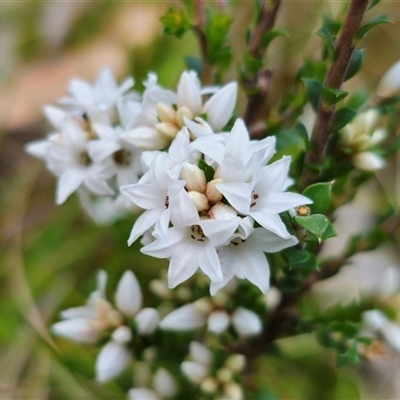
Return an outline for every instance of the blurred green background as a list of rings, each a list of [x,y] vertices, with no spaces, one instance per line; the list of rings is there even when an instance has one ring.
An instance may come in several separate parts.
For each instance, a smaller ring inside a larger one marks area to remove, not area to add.
[[[130,268],[141,278],[146,293],[146,282],[157,277],[160,268],[165,269],[165,263],[140,255],[137,245],[129,249],[126,243],[133,221],[120,221],[109,227],[96,226],[83,214],[74,196],[60,207],[54,205],[55,180],[40,162],[23,153],[25,143],[45,137],[50,128],[40,112],[44,104],[51,104],[67,93],[68,80],[73,76],[93,82],[103,65],[109,65],[119,79],[132,74],[140,90],[142,81],[150,70],[157,73],[161,84],[173,88],[185,67],[184,56],[199,56],[194,34],[189,33],[180,40],[162,35],[162,28],[159,19],[169,6],[182,7],[180,2],[131,1],[27,2],[0,2],[0,176],[1,246],[0,269],[1,294],[0,299],[0,399],[108,399],[124,398],[124,393],[113,383],[100,388],[92,382],[95,349],[52,338],[48,331],[62,309],[83,304],[95,285],[95,273],[100,267],[108,271],[110,287],[114,287],[123,271]],[[285,357],[271,356],[261,362],[256,380],[265,388],[258,399],[332,399],[379,398],[379,376],[372,376],[378,383],[369,387],[366,383],[370,376],[369,368],[336,370],[330,353],[318,347],[311,338],[304,337],[303,342],[289,346]],[[345,2],[322,1],[284,1],[276,26],[289,32],[289,38],[278,38],[273,44],[267,60],[276,72],[270,102],[278,101],[293,78],[304,56],[317,57],[320,40],[315,33],[320,26],[323,13],[336,15]],[[365,40],[366,60],[363,72],[349,83],[349,89],[361,86],[372,91],[382,75],[400,56],[400,2],[382,1],[374,13],[386,13],[397,23],[376,27]],[[232,1],[233,21],[231,32],[235,51],[235,61],[226,79],[233,79],[244,47],[244,34],[254,14],[253,2],[247,1]],[[244,98],[241,93],[238,109],[238,117],[244,106]],[[292,349],[303,349],[302,355]]]

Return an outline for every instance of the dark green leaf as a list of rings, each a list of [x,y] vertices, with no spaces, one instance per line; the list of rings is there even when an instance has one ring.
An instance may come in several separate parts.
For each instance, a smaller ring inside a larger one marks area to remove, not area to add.
[[[371,21],[362,26],[357,32],[355,36],[356,40],[358,40],[362,39],[367,32],[374,27],[380,24],[388,23],[392,23],[393,22],[388,16],[384,15],[379,15],[371,20]]]
[[[188,17],[184,12],[180,10],[176,10],[172,7],[170,7],[165,15],[160,18],[161,23],[164,25],[164,32],[168,34],[175,35],[173,36],[179,37],[183,36],[191,27],[191,23]]]
[[[244,65],[246,73],[250,75],[256,74],[262,67],[264,63],[260,60],[251,56],[247,53],[245,53],[244,56]]]
[[[189,56],[184,58],[185,62],[186,65],[189,70],[193,70],[197,72],[200,75],[203,69],[203,63],[201,59],[196,57],[189,57]]]
[[[323,27],[327,29],[330,33],[331,35],[336,36],[340,30],[340,29],[342,25],[340,22],[334,20],[329,16],[325,14],[324,16],[323,14]]]
[[[331,222],[330,224],[330,221],[327,227],[321,237],[321,240],[324,241],[332,237],[338,236],[337,235],[336,231],[334,228]]]
[[[295,217],[295,221],[300,225],[318,237],[321,237],[327,228],[330,223],[328,219],[325,215],[319,214],[316,214],[302,217],[300,216]]]
[[[381,1],[379,0],[372,0],[369,6],[368,7],[367,11],[374,7],[375,6]]]
[[[200,159],[198,165],[201,170],[203,170],[203,171],[205,175],[207,183],[208,182],[212,180],[213,180],[215,172],[214,168],[213,168],[207,164],[204,160]]]
[[[267,49],[267,48],[273,40],[274,39],[278,37],[283,36],[287,37],[288,36],[287,32],[286,32],[282,30],[271,30],[273,31],[269,31],[263,34],[260,41],[260,45],[263,50]]]
[[[317,110],[319,101],[321,95],[321,91],[322,85],[318,80],[314,79],[304,79],[304,80],[309,101],[314,110]]]
[[[336,104],[337,103],[348,95],[348,93],[344,91],[333,89],[328,87],[322,86],[321,91],[321,95],[324,102],[330,105]]]
[[[324,27],[317,31],[317,35],[322,38],[325,44],[328,54],[328,58],[333,61],[335,56],[335,47],[333,38],[328,28]]]
[[[358,110],[361,106],[365,104],[369,98],[369,96],[365,91],[361,89],[356,89],[346,103],[346,107],[354,110]]]
[[[314,202],[308,206],[312,214],[324,214],[328,209],[330,204],[331,198],[331,189],[332,183],[317,183],[307,187],[302,193],[305,196],[312,200]]]
[[[363,63],[364,59],[364,50],[362,49],[355,49],[352,54],[346,73],[344,81],[346,81],[355,75],[360,69]]]
[[[344,108],[339,109],[335,114],[332,125],[332,132],[335,132],[341,129],[345,126],[355,117],[357,113],[355,110],[346,107],[342,107]]]

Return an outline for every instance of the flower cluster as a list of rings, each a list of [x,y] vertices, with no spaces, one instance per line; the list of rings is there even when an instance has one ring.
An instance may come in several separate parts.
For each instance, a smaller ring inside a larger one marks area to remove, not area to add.
[[[121,187],[121,192],[145,211],[137,220],[132,230],[128,243],[132,243],[144,234],[144,246],[141,251],[154,257],[171,259],[168,275],[170,287],[174,287],[189,278],[199,269],[211,279],[211,293],[214,294],[235,276],[247,279],[265,292],[269,289],[269,266],[263,252],[275,252],[297,243],[297,238],[290,234],[278,214],[311,201],[305,196],[285,191],[292,182],[288,177],[290,157],[285,157],[268,165],[275,151],[275,139],[271,137],[258,141],[251,141],[243,121],[238,119],[229,133],[216,134],[210,129],[184,118],[185,126],[177,135],[167,153],[159,153],[147,158],[147,170],[138,183]]]
[[[142,308],[142,293],[138,282],[134,274],[130,271],[126,271],[120,279],[115,295],[115,308],[106,300],[105,291],[107,276],[103,270],[98,272],[98,288],[90,295],[87,305],[68,309],[60,313],[63,320],[53,325],[52,330],[54,334],[82,343],[95,343],[108,335],[111,339],[105,344],[98,355],[96,363],[96,374],[98,382],[102,382],[112,379],[126,369],[131,364],[131,352],[127,345],[136,340],[135,335],[141,336],[152,334],[159,325],[159,316],[157,310],[150,308]]]

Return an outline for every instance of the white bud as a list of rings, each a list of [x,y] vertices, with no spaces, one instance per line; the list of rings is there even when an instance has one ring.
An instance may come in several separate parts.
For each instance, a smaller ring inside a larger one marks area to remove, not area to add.
[[[206,195],[210,203],[214,204],[219,202],[222,198],[223,196],[218,190],[216,187],[217,182],[218,183],[222,183],[223,179],[221,178],[217,178],[219,179],[214,179],[207,183],[206,188]]]
[[[211,313],[208,319],[208,330],[217,334],[219,334],[223,332],[228,328],[230,321],[228,314],[224,311],[220,310],[218,310]]]
[[[382,97],[392,97],[398,94],[400,90],[400,61],[398,61],[385,73],[380,82],[378,86],[378,95]]]
[[[217,391],[219,385],[217,380],[215,378],[211,377],[208,377],[204,379],[200,387],[203,392],[208,393],[213,393],[216,391]]]
[[[157,114],[160,121],[172,124],[175,124],[175,120],[176,112],[173,108],[168,106],[161,103],[157,103],[156,106]]]
[[[154,376],[153,381],[153,386],[157,392],[164,397],[172,397],[176,395],[177,389],[176,384],[172,376],[166,369],[162,368],[158,368]]]
[[[170,123],[164,122],[162,122],[157,124],[156,123],[155,127],[160,135],[164,138],[168,140],[170,140],[174,139],[179,131],[179,128],[175,125]]]
[[[232,372],[230,369],[223,367],[217,371],[217,379],[222,382],[228,382],[232,380],[233,376]]]
[[[209,210],[208,215],[211,219],[229,220],[230,219],[234,218],[238,215],[237,214],[233,207],[224,204],[220,202],[216,204]]]
[[[132,333],[130,328],[126,326],[119,326],[112,334],[112,339],[116,342],[120,344],[125,344],[131,341],[132,339]]]
[[[353,160],[354,165],[357,169],[365,171],[374,171],[382,168],[386,165],[385,160],[375,153],[370,151],[365,151],[354,155]]]
[[[157,310],[153,308],[143,308],[135,317],[137,325],[138,333],[141,335],[147,335],[153,333],[159,325],[159,316]]]
[[[236,373],[240,373],[244,368],[246,364],[246,359],[244,355],[240,354],[231,354],[233,355],[229,356],[225,363],[225,367],[230,369],[231,370]]]
[[[209,209],[209,205],[207,197],[203,194],[196,191],[189,191],[188,194],[194,205],[197,211],[201,212],[202,211],[207,210]]]
[[[149,284],[150,290],[159,297],[163,299],[168,299],[172,298],[172,291],[170,290],[165,282],[161,280],[151,280]]]
[[[207,376],[209,367],[197,362],[190,361],[186,361],[181,364],[181,369],[184,375],[191,381],[198,384]]]
[[[270,287],[269,291],[264,295],[264,299],[265,301],[267,306],[268,312],[271,312],[276,309],[276,308],[279,304],[281,300],[282,296],[281,292],[275,287]]]
[[[176,122],[179,127],[183,127],[184,123],[184,117],[185,117],[190,120],[193,120],[194,116],[191,110],[184,106],[180,106],[182,107],[179,107],[176,113]]]
[[[208,298],[200,298],[193,303],[194,307],[199,311],[204,314],[208,314],[212,311],[213,307],[212,301]]]
[[[188,163],[186,163],[182,169],[180,176],[180,178],[186,181],[186,189],[189,191],[196,191],[200,193],[204,193],[206,188],[206,178],[204,173],[198,166]]]
[[[232,400],[243,400],[243,393],[242,389],[238,383],[232,381],[227,383],[226,383],[224,387],[224,393],[227,399]]]

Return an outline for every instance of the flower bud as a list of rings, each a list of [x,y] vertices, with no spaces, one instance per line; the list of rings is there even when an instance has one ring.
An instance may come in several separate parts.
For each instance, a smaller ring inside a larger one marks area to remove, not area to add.
[[[164,281],[156,279],[157,280],[154,280],[150,281],[149,286],[151,291],[159,297],[163,299],[168,299],[172,298],[172,292]]]
[[[184,117],[188,118],[189,120],[193,120],[194,116],[191,110],[184,106],[180,106],[182,107],[179,107],[176,113],[176,122],[177,124],[180,128],[183,127],[184,123]]]
[[[233,376],[232,372],[230,369],[223,367],[217,371],[217,379],[222,382],[228,382],[232,380]]]
[[[203,392],[211,394],[217,391],[218,387],[218,382],[215,378],[211,377],[208,377],[204,379],[204,380],[201,384],[200,388]]]
[[[182,169],[180,176],[181,178],[186,181],[186,189],[189,191],[196,191],[200,193],[204,193],[206,188],[206,178],[204,172],[197,166],[192,164],[186,163]]]
[[[217,203],[222,199],[223,195],[218,190],[216,187],[217,182],[218,183],[223,183],[223,178],[220,178],[212,180],[206,184],[206,195],[210,203],[213,204]]]
[[[226,384],[224,388],[224,392],[225,396],[231,400],[242,400],[243,398],[243,393],[242,389],[239,384],[233,381],[231,381]]]
[[[191,382],[199,384],[207,375],[208,373],[208,367],[204,365],[197,362],[189,361],[184,361],[181,365],[181,369],[183,373]]]
[[[201,298],[197,300],[192,304],[194,305],[196,309],[205,314],[209,314],[212,311],[213,307],[211,300],[208,298]]]
[[[225,363],[225,367],[236,373],[240,373],[244,368],[246,364],[246,359],[244,355],[240,354],[231,354],[233,355],[229,356]]]
[[[378,95],[382,97],[393,97],[397,95],[400,91],[400,61],[398,61],[385,73],[380,82],[378,86]]]
[[[111,310],[107,313],[106,320],[109,326],[112,327],[116,327],[122,324],[123,320],[123,318],[121,314],[116,310],[112,309],[114,310]]]
[[[367,151],[356,154],[353,158],[353,162],[355,167],[360,170],[367,171],[372,171],[383,168],[385,165],[385,160],[375,153],[370,151]]]
[[[160,135],[165,138],[165,139],[170,140],[174,139],[179,131],[179,128],[175,125],[170,123],[164,122],[162,122],[157,124],[156,123],[155,127]]]
[[[216,204],[209,210],[208,215],[211,219],[229,220],[237,216],[237,215],[236,211],[231,207],[220,202]]]
[[[203,194],[196,191],[189,191],[188,193],[190,198],[198,211],[200,212],[209,209],[209,205],[207,197]]]
[[[175,120],[176,112],[173,108],[161,103],[156,103],[156,108],[159,120],[162,122],[173,124],[175,125]]]
[[[130,328],[126,326],[119,326],[112,334],[112,339],[116,342],[122,344],[129,343],[132,339],[132,333]]]

